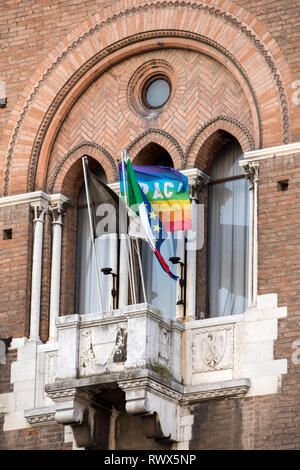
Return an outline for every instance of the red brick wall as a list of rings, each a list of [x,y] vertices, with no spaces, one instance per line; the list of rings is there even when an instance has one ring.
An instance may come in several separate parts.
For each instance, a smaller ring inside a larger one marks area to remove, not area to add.
[[[28,204],[20,204],[22,205],[4,207],[0,209],[0,337],[4,338],[13,337],[21,337],[28,334],[29,327],[30,290],[31,280],[32,226],[32,217]],[[3,239],[3,230],[12,229],[12,239]]]
[[[300,262],[298,188],[300,175],[297,155],[263,161],[260,168],[259,201],[259,294],[277,292],[279,305],[288,306],[288,318],[279,322],[279,338],[275,345],[275,358],[288,358],[288,375],[283,378],[282,392],[275,396],[207,403],[195,408],[196,417],[191,448],[299,448],[299,379],[300,367],[291,363],[292,342],[300,338],[299,320],[300,312],[299,266]],[[178,113],[156,121],[137,119],[130,123],[126,98],[122,90],[124,74],[131,75],[144,56],[137,56],[117,65],[96,80],[75,104],[68,115],[61,117],[62,124],[53,146],[50,162],[46,165],[48,184],[54,171],[72,147],[84,140],[93,140],[108,147],[115,160],[119,157],[119,149],[132,143],[143,131],[153,127],[164,128],[184,150],[201,122],[223,112],[241,120],[255,134],[254,126],[245,95],[233,77],[219,64],[211,59],[196,57],[196,53],[170,50],[161,54],[176,66],[177,60],[187,61],[184,70],[188,92],[178,104]],[[13,123],[23,111],[21,107],[29,90],[36,84],[29,83],[35,71],[62,39],[63,40],[88,18],[112,4],[111,16],[119,2],[98,0],[74,1],[10,1],[0,2],[0,79],[6,82],[8,103],[6,109],[0,109],[0,176],[1,194],[8,141],[12,138]],[[32,219],[28,205],[18,205],[0,209],[0,337],[20,337],[28,335],[31,275]],[[239,17],[239,13],[234,7],[243,6],[242,20],[247,21],[247,12],[252,13],[261,24],[252,23],[258,35],[263,26],[272,34],[284,55],[284,61],[279,52],[273,54],[282,70],[286,71],[286,61],[290,69],[291,81],[300,80],[299,47],[299,6],[296,2],[257,0],[240,0],[232,2],[218,2]],[[62,166],[53,189],[71,197],[72,204],[64,218],[63,241],[61,315],[74,313],[76,230],[76,199],[82,177],[77,164],[70,170]],[[6,433],[0,437],[2,448],[63,448],[62,428],[53,425]],[[41,338],[46,341],[48,333],[51,245],[51,219],[47,216],[44,229],[43,274],[41,309]],[[23,192],[28,175],[27,160],[23,154],[36,137],[30,121],[19,142],[19,153],[11,160],[15,175],[10,183],[12,193]],[[178,167],[180,162],[180,152],[174,143],[159,134],[153,134],[134,146],[133,154],[154,138],[169,151]],[[300,141],[300,107],[292,102],[292,91],[289,87],[289,111],[293,113],[291,141]],[[101,150],[92,148],[90,154],[104,165],[110,181],[114,179],[113,167]],[[198,99],[199,109],[192,109],[194,88],[200,75],[204,92]],[[11,390],[8,382],[9,362],[2,369],[1,393]],[[213,88],[217,77],[230,92],[213,94]],[[289,191],[277,192],[277,181],[290,178]],[[205,296],[202,289],[198,294],[198,309],[205,310]],[[12,240],[3,240],[2,231],[9,228],[13,230]],[[200,166],[206,163],[207,150],[196,157]],[[279,110],[274,100],[274,108],[263,111],[277,117]],[[79,151],[70,158],[70,166],[81,156]],[[271,125],[264,131],[267,136],[275,131]],[[240,53],[241,44],[236,44],[236,55]],[[204,271],[198,283],[205,283]],[[266,37],[266,44],[272,45],[271,37]],[[256,79],[254,63],[251,78]],[[265,76],[259,79],[263,88]],[[280,132],[275,128],[280,144]],[[57,58],[53,52],[52,62]],[[201,419],[209,415],[209,420]]]
[[[191,450],[239,450],[243,448],[242,443],[242,432],[243,424],[242,419],[241,404],[239,400],[229,399],[224,400],[217,400],[209,402],[204,402],[193,407],[194,421],[192,436],[189,448]]]
[[[81,25],[87,18],[91,18],[96,14],[103,11],[106,6],[113,5],[106,13],[111,16],[119,9],[119,2],[94,1],[72,2],[35,2],[31,1],[17,2],[2,2],[1,21],[0,26],[3,32],[0,40],[1,52],[0,66],[1,77],[7,85],[8,107],[0,112],[0,129],[4,129],[9,120],[9,126],[3,133],[3,139],[0,147],[1,161],[1,172],[4,171],[5,152],[12,137],[11,133],[16,122],[17,116],[25,102],[31,86],[32,98],[36,94],[37,84],[33,91],[34,84],[28,82],[38,67],[59,42],[63,39],[67,45],[67,34],[73,32],[77,25]],[[211,3],[221,8],[226,7],[233,18],[241,16],[241,21],[248,22],[256,33],[262,35],[281,71],[288,86],[287,92],[291,98],[290,80],[296,80],[299,70],[296,64],[297,28],[294,24],[296,7],[292,4],[288,10],[284,1],[269,3],[265,1],[239,2],[225,2],[221,1]],[[24,180],[21,186],[21,179],[27,179],[27,168],[15,167],[17,160],[12,164],[13,170],[17,172],[18,180],[14,179],[13,186],[9,190],[14,193],[18,191],[18,186],[24,190]],[[265,96],[261,95],[262,112],[267,120],[270,114],[277,116],[278,110],[265,110],[264,104],[270,91]],[[271,32],[286,56],[282,56],[278,49],[272,49],[274,45],[269,36],[264,34],[264,27]],[[299,136],[299,127],[293,118],[292,129],[292,140],[297,140]],[[24,135],[19,144],[27,148],[28,136],[33,128],[28,122],[28,135]],[[269,143],[275,142],[271,134],[274,123],[269,130],[265,129],[265,137]],[[248,11],[252,12],[262,22],[259,24],[249,16]],[[255,77],[256,62],[250,71],[252,81]],[[276,27],[278,15],[278,11],[285,13],[280,15],[280,29]],[[243,47],[242,39],[235,49],[237,56],[240,51],[238,46]],[[178,22],[179,26],[185,13],[181,10]],[[33,118],[38,117],[41,113],[36,110],[31,114]],[[238,29],[230,31],[230,38],[234,37]],[[295,113],[295,106],[290,102],[290,110]],[[54,51],[48,64],[56,59]],[[294,76],[289,75],[288,64]],[[241,3],[245,10],[237,9]],[[188,66],[189,73],[193,73],[192,67]],[[161,11],[161,20],[166,17]],[[136,6],[144,2],[134,2]],[[18,157],[22,149],[18,147]],[[125,5],[132,6],[129,0]],[[276,16],[271,17],[275,10]],[[90,25],[95,20],[90,19]],[[267,80],[263,86],[267,87]],[[131,134],[130,140],[135,137]],[[18,54],[21,49],[23,54]],[[300,113],[297,107],[296,112]]]
[[[11,111],[19,95],[35,69],[37,64],[41,62],[56,45],[62,39],[79,24],[89,17],[109,5],[117,4],[116,0],[86,0],[70,2],[66,0],[57,2],[50,1],[37,2],[33,0],[25,0],[21,2],[14,0],[1,2],[0,28],[1,32],[0,44],[1,48],[0,66],[1,74],[0,79],[6,81],[8,102],[7,110],[0,110],[0,129],[4,128],[7,117],[7,113]],[[295,80],[300,77],[300,68],[297,50],[297,43],[299,39],[299,30],[296,22],[299,15],[297,1],[287,4],[285,0],[279,0],[271,2],[267,0],[240,0],[233,2],[254,15],[272,34],[283,51],[295,76]],[[300,140],[299,131],[294,140]],[[140,1],[136,1],[137,6]]]
[[[293,342],[300,339],[300,233],[299,222],[300,204],[298,196],[300,177],[299,153],[261,161],[259,171],[258,236],[258,286],[259,294],[278,293],[278,306],[287,306],[288,317],[278,321],[278,339],[274,345],[274,359],[288,359],[288,374],[283,376],[281,388],[278,394],[242,399],[218,400],[201,404],[194,407],[195,417],[191,449],[298,449],[300,445],[300,407],[299,403],[300,365],[293,363],[292,355],[295,350],[292,346]],[[277,181],[290,180],[287,191],[278,191]]]
[[[72,444],[64,444],[64,430],[63,425],[52,424],[48,425],[44,425],[34,428],[29,428],[12,431],[3,432],[3,416],[0,415],[0,450],[72,450]]]
[[[210,57],[190,51],[170,49],[165,51],[148,52],[121,62],[97,79],[78,100],[69,113],[59,131],[52,149],[48,170],[48,187],[57,166],[66,160],[68,152],[84,141],[96,143],[106,149],[115,161],[120,158],[120,150],[150,128],[157,128],[176,139],[183,153],[201,125],[217,116],[224,115],[237,119],[253,133],[253,122],[249,105],[244,92],[239,84],[223,65]],[[156,59],[167,62],[173,68],[176,79],[174,96],[163,112],[154,117],[137,115],[129,104],[127,89],[132,76],[143,64]],[[163,134],[152,133],[148,138],[162,145],[170,144]],[[175,168],[182,168],[182,163],[172,147],[171,152]],[[129,156],[133,159],[140,150],[140,145],[132,145]],[[199,166],[204,170],[206,162],[201,161]]]
[[[79,24],[83,22],[88,16],[93,15],[100,9],[117,2],[113,0],[61,1],[49,1],[38,2],[34,0],[25,0],[21,2],[17,0],[9,1],[3,0],[0,7],[0,24],[1,36],[0,40],[1,50],[0,66],[1,74],[0,78],[6,82],[7,90],[8,106],[6,111],[0,109],[0,129],[5,127],[7,112],[12,110],[20,93],[36,68],[37,64],[41,62],[56,45],[62,39]]]

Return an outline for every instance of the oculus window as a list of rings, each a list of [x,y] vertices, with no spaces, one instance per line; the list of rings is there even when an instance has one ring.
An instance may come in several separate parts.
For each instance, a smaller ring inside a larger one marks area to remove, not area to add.
[[[162,75],[163,76],[155,76],[148,80],[145,84],[142,91],[142,99],[146,107],[152,109],[156,109],[163,106],[168,100],[170,96],[171,92],[171,86],[170,82],[168,78]]]

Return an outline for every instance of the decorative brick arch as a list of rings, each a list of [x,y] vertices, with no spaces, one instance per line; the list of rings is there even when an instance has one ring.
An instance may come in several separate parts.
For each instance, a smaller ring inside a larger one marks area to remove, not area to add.
[[[83,142],[83,143],[73,148],[57,165],[47,181],[47,190],[50,194],[63,192],[64,183],[70,169],[82,156],[86,155],[91,157],[98,161],[102,166],[105,172],[108,182],[114,181],[117,177],[117,168],[112,157],[106,149],[99,145],[93,142]]]
[[[223,0],[191,1],[163,1],[157,0],[141,3],[137,6],[135,0],[127,0],[103,10],[87,20],[68,35],[36,70],[20,97],[7,127],[11,132],[3,143],[6,149],[2,151],[6,158],[3,195],[12,194],[14,190],[10,182],[17,173],[20,162],[27,162],[28,178],[19,179],[18,191],[44,189],[46,180],[48,155],[60,124],[77,98],[94,79],[114,63],[148,48],[153,50],[165,47],[180,47],[193,50],[199,50],[199,44],[224,55],[224,63],[236,71],[248,86],[248,96],[252,95],[252,107],[260,107],[262,127],[270,128],[268,116],[264,114],[270,102],[280,110],[270,133],[263,137],[262,145],[267,146],[288,142],[290,138],[289,122],[290,118],[288,96],[286,90],[292,81],[288,65],[281,51],[269,32],[251,15],[245,10],[228,0],[224,9]],[[35,143],[22,146],[22,132],[32,134]],[[242,44],[237,53],[235,46],[237,34]],[[126,33],[128,20],[130,24],[130,37]],[[266,79],[263,85],[259,78],[263,73]]]
[[[174,167],[178,169],[182,169],[184,162],[184,157],[183,152],[177,140],[172,136],[166,132],[160,129],[148,129],[131,143],[128,147],[127,150],[132,161],[144,147],[148,144],[152,142],[157,144],[164,148],[170,155],[173,161]]]
[[[185,168],[192,168],[197,167],[205,171],[209,165],[210,160],[209,153],[216,148],[217,143],[210,139],[210,137],[220,130],[226,131],[235,137],[239,142],[244,153],[255,149],[255,145],[253,137],[247,128],[241,123],[239,121],[228,116],[218,116],[203,125],[197,132],[191,141],[185,153]]]

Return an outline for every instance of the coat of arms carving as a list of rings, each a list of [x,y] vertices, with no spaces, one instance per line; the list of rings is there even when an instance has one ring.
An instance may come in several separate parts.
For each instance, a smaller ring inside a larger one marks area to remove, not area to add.
[[[217,370],[231,368],[233,365],[233,329],[231,325],[230,327],[214,328],[208,328],[195,331],[192,344],[193,352],[193,372],[202,372],[212,370]]]

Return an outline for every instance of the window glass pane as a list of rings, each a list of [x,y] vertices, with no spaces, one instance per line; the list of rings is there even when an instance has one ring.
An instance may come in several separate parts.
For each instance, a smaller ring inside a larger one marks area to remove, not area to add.
[[[169,83],[165,80],[161,79],[157,79],[152,82],[149,86],[146,91],[146,99],[149,105],[153,107],[157,107],[161,106],[168,100],[170,93],[170,87]]]
[[[176,288],[177,282],[169,277],[164,271],[147,243],[142,241],[142,248],[141,252],[143,272],[144,274],[147,302],[161,310],[164,316],[174,319],[176,318]],[[165,260],[169,265],[173,273],[177,275],[178,265],[173,265],[169,260],[170,257],[177,256],[177,252],[178,242],[176,238],[175,232],[169,234],[169,238],[162,243],[160,252]]]
[[[208,273],[209,295],[209,312],[211,317],[242,313],[247,309],[248,240],[249,218],[249,209],[248,184],[245,179],[239,179],[209,186],[209,268]]]

